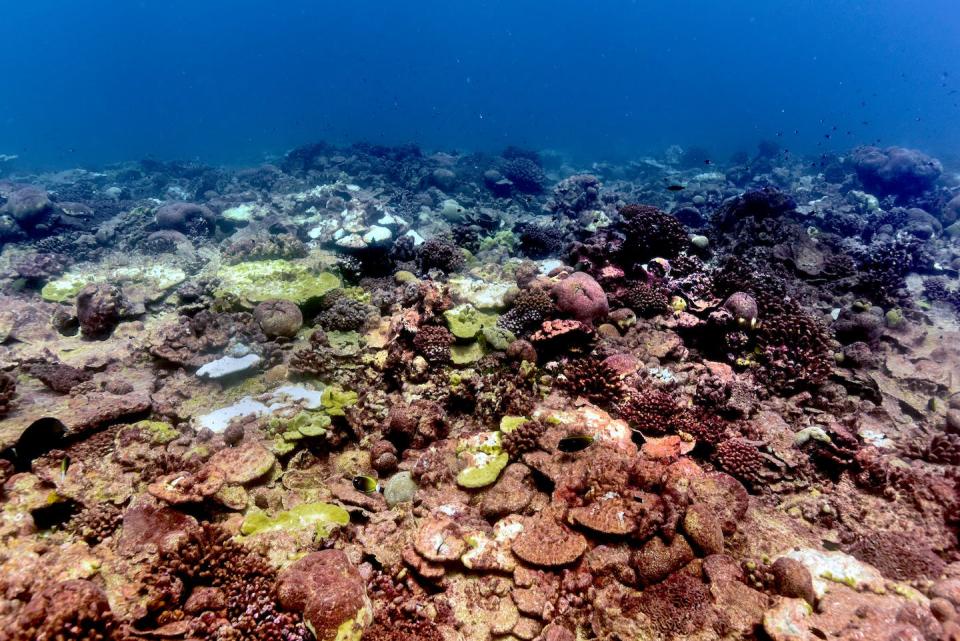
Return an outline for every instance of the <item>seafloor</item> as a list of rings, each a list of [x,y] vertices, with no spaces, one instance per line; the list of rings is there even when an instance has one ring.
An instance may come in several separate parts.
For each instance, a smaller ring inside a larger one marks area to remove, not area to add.
[[[617,165],[569,166],[559,155],[508,148],[501,155],[426,153],[416,147],[316,145],[294,150],[275,163],[239,170],[146,160],[93,171],[27,174],[0,163],[0,413],[0,639],[358,640],[450,641],[606,639],[932,641],[960,638],[960,567],[956,536],[960,453],[960,221],[960,180],[938,161],[914,150],[858,148],[845,155],[796,160],[769,145],[721,162],[693,148]]]

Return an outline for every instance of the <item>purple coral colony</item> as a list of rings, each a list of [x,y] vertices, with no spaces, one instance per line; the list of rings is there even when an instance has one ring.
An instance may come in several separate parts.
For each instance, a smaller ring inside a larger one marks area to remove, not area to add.
[[[315,145],[295,149],[277,163],[233,171],[187,163],[139,162],[99,171],[33,175],[10,172],[0,181],[1,299],[0,314],[0,639],[49,640],[393,641],[580,640],[936,641],[960,638],[959,465],[960,461],[960,194],[957,178],[919,150],[868,147],[824,158],[814,167],[763,144],[758,153],[705,163],[698,149],[581,171],[550,155],[509,147],[499,155],[430,153],[415,147]]]

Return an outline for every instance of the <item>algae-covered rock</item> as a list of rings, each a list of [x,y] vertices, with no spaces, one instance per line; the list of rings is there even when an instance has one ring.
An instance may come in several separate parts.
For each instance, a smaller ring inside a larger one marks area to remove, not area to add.
[[[125,432],[136,431],[141,437],[145,437],[150,443],[157,445],[165,445],[182,435],[175,427],[167,423],[161,421],[147,420],[143,420],[122,428],[118,433],[118,438],[123,440]]]
[[[85,269],[66,273],[58,279],[49,282],[41,289],[41,295],[45,300],[53,302],[66,302],[72,300],[87,284],[108,284],[128,287],[141,287],[144,291],[144,298],[148,300],[157,299],[168,290],[184,281],[187,274],[180,268],[159,263],[148,266],[127,266],[94,270]]]
[[[389,507],[392,507],[402,503],[411,502],[418,488],[417,484],[413,479],[410,471],[404,471],[396,474],[389,479],[385,485],[384,490],[384,497]]]
[[[515,284],[507,281],[489,281],[463,276],[450,278],[449,283],[450,292],[455,302],[468,303],[477,309],[501,310],[506,306],[506,295]]]
[[[228,483],[247,483],[263,476],[270,471],[276,460],[274,454],[257,443],[252,442],[221,450],[212,456],[207,465],[220,471]]]
[[[349,524],[349,513],[337,505],[321,502],[301,504],[287,511],[281,512],[272,517],[260,510],[254,510],[248,513],[241,526],[240,531],[242,535],[251,536],[263,533],[283,530],[290,531],[313,528],[316,540],[327,537],[335,528]]]
[[[458,459],[463,467],[457,476],[456,481],[461,487],[470,488],[480,488],[491,484],[496,481],[500,473],[506,466],[509,461],[509,455],[502,449],[501,436],[499,432],[484,432],[462,440],[459,444],[457,450]]]
[[[329,272],[314,273],[306,264],[277,259],[242,263],[223,266],[218,270],[216,276],[221,283],[215,293],[218,297],[229,296],[254,304],[271,299],[283,299],[291,301],[299,305],[322,296],[326,293],[340,286],[339,277]]]
[[[362,347],[361,341],[362,337],[358,332],[352,331],[328,331],[326,334],[330,349],[333,354],[339,356],[352,356],[358,354]]]

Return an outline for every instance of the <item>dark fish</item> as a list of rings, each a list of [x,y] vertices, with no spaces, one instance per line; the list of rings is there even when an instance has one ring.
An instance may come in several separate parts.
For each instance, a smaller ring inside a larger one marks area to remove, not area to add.
[[[367,494],[371,494],[380,490],[380,486],[377,480],[370,476],[359,475],[352,478],[352,483],[354,488],[358,491]]]
[[[595,441],[594,437],[586,434],[578,434],[566,437],[560,440],[557,447],[560,452],[571,453],[582,451],[591,445]]]
[[[707,165],[711,165],[712,163],[713,162],[709,159],[705,159],[707,160],[704,160],[704,164]]]
[[[669,191],[676,192],[681,191],[685,189],[685,186],[677,184],[670,184],[665,188]]]

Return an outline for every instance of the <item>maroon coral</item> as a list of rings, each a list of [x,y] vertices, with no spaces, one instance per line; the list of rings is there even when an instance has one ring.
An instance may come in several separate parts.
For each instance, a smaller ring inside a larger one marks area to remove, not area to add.
[[[938,579],[945,568],[945,562],[916,536],[910,536],[903,532],[874,532],[866,536],[859,537],[846,551],[853,556],[876,567],[885,577],[900,581],[908,581],[920,579]]]
[[[708,622],[711,610],[711,595],[707,586],[698,578],[688,572],[676,572],[662,582],[648,587],[638,597],[628,597],[625,609],[628,613],[634,607],[647,615],[654,626],[664,634],[677,636],[690,635],[702,629]]]
[[[109,336],[119,322],[124,305],[124,301],[121,290],[117,287],[105,284],[91,284],[84,287],[77,296],[77,315],[82,335],[89,338],[103,339]]]
[[[319,641],[326,641],[335,637],[340,626],[353,619],[353,626],[362,628],[366,623],[360,614],[361,610],[367,608],[367,617],[371,616],[364,580],[343,551],[330,549],[312,553],[301,559],[282,572],[278,578],[277,587],[278,600],[285,609],[302,613],[304,618]]]
[[[552,292],[556,300],[556,305],[559,311],[572,317],[581,322],[591,324],[605,317],[609,312],[609,305],[606,294],[603,289],[593,277],[584,272],[575,272],[554,285]]]
[[[715,453],[715,459],[721,467],[732,475],[744,481],[756,482],[765,466],[765,460],[759,449],[751,442],[742,438],[733,438],[720,443],[717,447]]]
[[[594,357],[588,357],[569,361],[565,366],[562,386],[575,396],[581,396],[595,403],[607,404],[615,401],[622,393],[623,389],[620,378],[615,370],[604,361]]]
[[[678,426],[677,420],[680,416],[680,409],[676,401],[670,394],[654,388],[633,391],[625,396],[616,406],[617,413],[633,428],[647,434],[662,434],[674,432]]]

